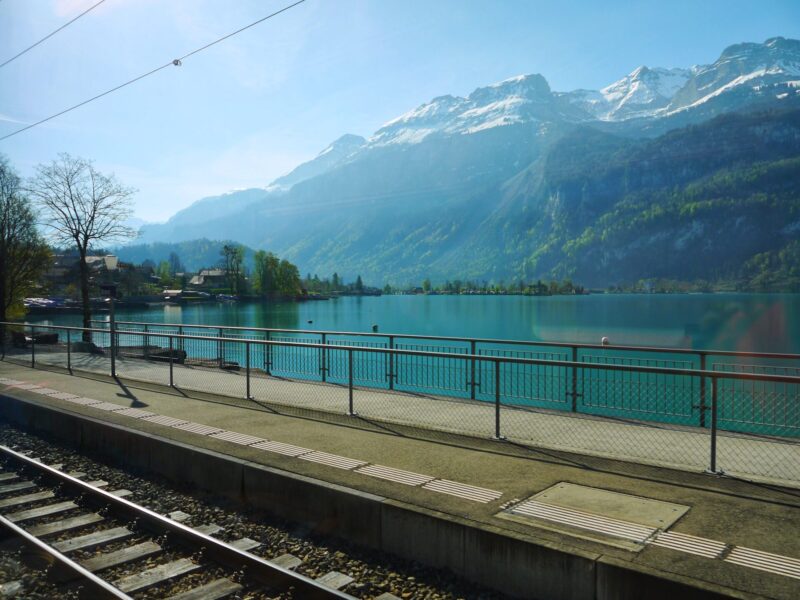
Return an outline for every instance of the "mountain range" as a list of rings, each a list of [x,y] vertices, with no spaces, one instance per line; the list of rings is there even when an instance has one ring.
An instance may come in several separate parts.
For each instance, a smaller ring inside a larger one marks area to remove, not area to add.
[[[713,64],[686,68],[639,68],[601,90],[553,91],[543,75],[524,75],[474,90],[468,97],[440,96],[386,123],[368,138],[350,134],[340,137],[314,158],[263,188],[243,190],[199,200],[162,224],[143,226],[136,244],[199,239],[234,239],[251,247],[269,249],[299,265],[302,272],[362,276],[373,284],[452,279],[503,280],[570,277],[586,285],[599,286],[659,277],[682,280],[763,277],[763,269],[788,269],[800,235],[800,41],[776,37],[761,43],[743,43],[728,47]]]

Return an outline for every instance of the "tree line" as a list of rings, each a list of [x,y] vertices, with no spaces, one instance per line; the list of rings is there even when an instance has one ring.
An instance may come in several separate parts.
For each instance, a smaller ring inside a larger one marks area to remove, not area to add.
[[[540,279],[535,282],[515,281],[508,284],[504,282],[492,283],[485,281],[478,282],[458,279],[437,284],[433,284],[430,279],[425,278],[419,286],[413,284],[401,287],[392,286],[387,284],[382,291],[387,294],[398,293],[455,294],[513,294],[543,296],[584,294],[588,292],[583,286],[574,284],[569,278],[561,281],[553,280],[545,283]]]

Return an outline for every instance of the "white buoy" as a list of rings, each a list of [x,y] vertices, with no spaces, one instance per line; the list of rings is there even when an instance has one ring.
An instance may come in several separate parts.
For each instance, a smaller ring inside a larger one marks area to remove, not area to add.
[[[603,336],[601,339],[601,345],[606,346],[608,346],[610,343],[609,339],[607,336]]]

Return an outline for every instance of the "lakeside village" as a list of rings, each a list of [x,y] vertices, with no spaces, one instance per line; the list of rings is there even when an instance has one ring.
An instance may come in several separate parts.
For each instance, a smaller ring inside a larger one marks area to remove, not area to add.
[[[219,265],[192,272],[185,269],[179,257],[174,253],[158,264],[148,259],[137,265],[123,261],[113,254],[88,255],[86,259],[91,289],[91,304],[95,310],[107,309],[107,299],[101,296],[100,289],[112,285],[116,287],[119,305],[136,308],[209,302],[226,302],[270,300],[295,301],[326,300],[342,296],[379,296],[385,294],[433,295],[467,294],[472,295],[532,295],[541,296],[587,294],[588,290],[569,281],[526,284],[519,282],[510,285],[467,282],[456,280],[434,286],[428,278],[419,286],[394,287],[388,284],[381,288],[364,285],[360,274],[354,282],[347,283],[335,272],[329,279],[309,274],[302,279],[295,265],[268,252],[260,251],[254,254],[252,268],[244,268],[243,254],[236,246],[225,246],[220,253],[222,257]],[[31,296],[23,301],[28,314],[81,312],[80,289],[80,260],[77,253],[52,253],[49,265],[40,276]]]

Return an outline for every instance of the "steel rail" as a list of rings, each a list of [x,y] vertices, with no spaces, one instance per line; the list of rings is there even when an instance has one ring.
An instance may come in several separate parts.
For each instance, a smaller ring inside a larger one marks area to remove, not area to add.
[[[58,580],[61,583],[76,584],[80,582],[85,586],[78,596],[88,600],[97,598],[106,599],[133,600],[131,597],[86,569],[57,550],[29,533],[0,514],[0,526],[11,534],[21,539],[22,543],[39,551],[51,558],[53,562],[66,570],[70,577]]]
[[[167,333],[131,331],[115,331],[115,335],[167,338],[221,343],[252,344],[270,347],[290,347],[320,349],[331,351],[383,354],[387,355],[429,357],[465,361],[474,360],[478,362],[544,366],[606,371],[614,371],[668,375],[679,375],[717,379],[729,379],[783,383],[800,384],[800,376],[793,376],[677,368],[580,362],[574,361],[508,357],[411,350],[392,348],[351,347],[332,344],[321,344],[309,342],[290,342],[270,340],[217,337]],[[39,329],[87,331],[109,335],[109,330],[47,325],[29,325],[24,326]],[[616,346],[601,346],[606,349],[616,349]]]
[[[462,342],[473,342],[483,344],[529,346],[552,347],[569,349],[574,347],[585,349],[610,349],[626,351],[655,352],[698,356],[703,354],[713,356],[734,356],[756,358],[774,358],[790,360],[800,360],[800,354],[765,352],[749,352],[703,349],[675,348],[628,345],[612,345],[560,342],[514,340],[493,338],[473,338],[392,333],[355,332],[324,330],[308,330],[209,325],[193,324],[182,324],[128,321],[116,321],[115,325],[136,325],[158,327],[191,328],[240,331],[251,331],[267,333],[285,333],[351,337],[365,337]],[[108,323],[110,322],[93,318],[92,323]]]
[[[237,570],[247,566],[247,573],[263,584],[280,589],[294,588],[302,598],[317,599],[321,600],[335,598],[352,600],[352,596],[323,585],[307,577],[284,568],[204,534],[178,522],[83,481],[32,459],[0,444],[0,453],[55,480],[65,488],[73,491],[92,502],[111,506],[114,511],[158,533],[169,532],[175,540],[191,549],[204,548],[204,556],[208,556],[218,563]]]

